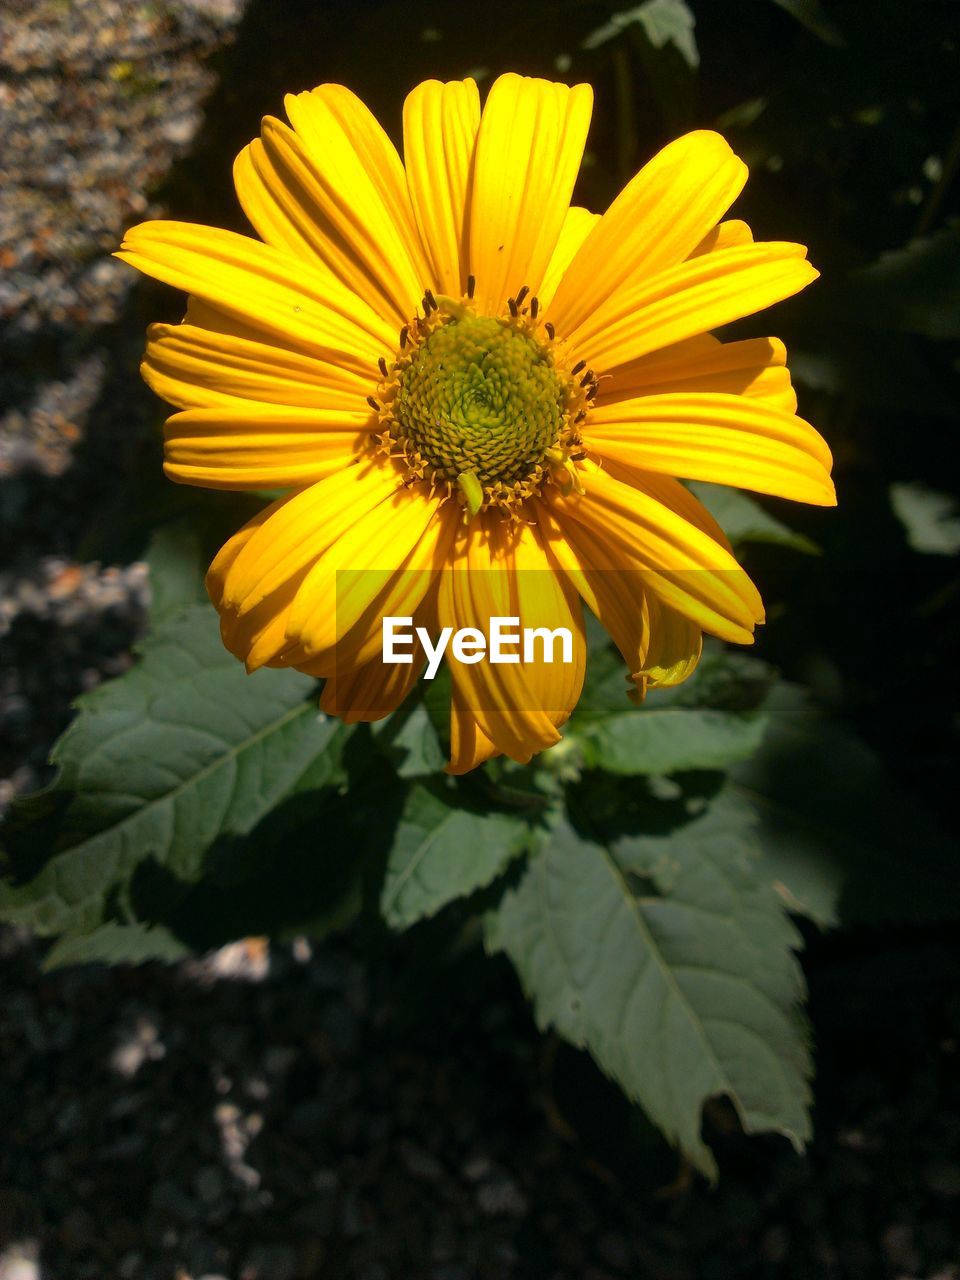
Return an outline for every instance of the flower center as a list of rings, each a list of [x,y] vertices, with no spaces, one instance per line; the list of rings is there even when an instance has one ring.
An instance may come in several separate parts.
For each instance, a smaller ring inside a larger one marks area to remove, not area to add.
[[[544,347],[524,331],[491,316],[470,316],[460,321],[452,320],[433,331],[415,351],[407,367],[400,372],[393,409],[399,427],[437,477],[455,482],[462,473],[474,473],[482,487],[498,484],[514,485],[527,478],[559,436],[563,416],[564,388]]]
[[[516,519],[520,505],[553,476],[567,486],[576,479],[571,458],[581,456],[577,429],[592,391],[574,378],[557,357],[552,327],[537,320],[537,305],[521,309],[514,298],[505,317],[475,314],[470,295],[460,302],[427,294],[424,301],[425,316],[416,318],[401,334],[400,350],[391,369],[381,360],[380,400],[371,397],[384,429],[378,440],[381,448],[406,461],[405,483],[423,482],[461,501],[467,518],[493,506]]]

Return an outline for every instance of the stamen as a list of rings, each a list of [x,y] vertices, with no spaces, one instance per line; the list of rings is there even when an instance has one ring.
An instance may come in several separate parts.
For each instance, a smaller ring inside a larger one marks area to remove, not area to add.
[[[405,349],[406,347],[409,334],[409,326],[402,326],[404,327],[400,330],[399,343],[401,349]]]
[[[476,277],[472,274],[468,276],[467,283],[467,290],[466,290],[468,298],[473,299],[474,297],[476,285]]]
[[[577,376],[580,372],[586,368],[586,360],[580,360],[575,364],[571,370],[571,376]]]
[[[367,396],[366,399],[372,409],[379,413],[381,407],[379,402],[372,396]]]
[[[520,307],[529,292],[529,288],[527,285],[523,285],[516,295],[515,300],[518,307]]]
[[[383,377],[386,378],[388,375],[388,367],[385,358],[381,356],[378,361],[378,366]]]
[[[530,313],[533,319],[537,318],[539,310],[539,298],[535,296],[531,298]]]
[[[555,329],[552,323],[548,321],[544,322],[544,327],[551,341],[555,340]]]
[[[519,310],[517,300],[512,297],[507,300],[510,313],[513,318],[518,318]]]

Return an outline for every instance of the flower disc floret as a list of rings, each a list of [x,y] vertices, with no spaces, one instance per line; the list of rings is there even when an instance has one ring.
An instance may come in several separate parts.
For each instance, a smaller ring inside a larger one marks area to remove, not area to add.
[[[521,502],[539,493],[545,481],[559,472],[568,483],[569,458],[580,442],[574,425],[582,416],[585,393],[556,358],[552,340],[542,340],[528,311],[501,317],[475,314],[467,298],[464,305],[445,298],[439,305],[432,299],[427,314],[403,331],[400,354],[381,386],[382,420],[381,446],[405,460],[407,483],[422,481],[461,501],[469,517],[492,506],[514,517]]]
[[[461,321],[451,320],[433,331],[414,353],[407,367],[400,374],[393,409],[399,431],[417,450],[434,475],[452,481],[471,471],[483,486],[512,485],[527,479],[558,439],[564,416],[564,387],[545,348],[527,332],[491,316],[472,316]]]

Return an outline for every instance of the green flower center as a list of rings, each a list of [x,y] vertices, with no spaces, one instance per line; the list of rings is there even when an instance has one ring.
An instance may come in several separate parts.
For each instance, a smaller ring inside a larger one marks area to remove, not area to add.
[[[420,343],[398,375],[396,394],[392,407],[396,433],[422,460],[430,477],[453,484],[470,475],[481,490],[522,484],[539,468],[547,451],[557,444],[564,421],[566,389],[547,350],[527,331],[493,317],[468,315],[439,325]]]

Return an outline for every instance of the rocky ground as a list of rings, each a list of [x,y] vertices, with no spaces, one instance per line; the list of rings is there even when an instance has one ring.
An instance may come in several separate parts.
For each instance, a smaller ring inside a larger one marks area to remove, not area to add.
[[[67,722],[73,697],[127,666],[129,647],[142,623],[148,586],[142,564],[109,565],[83,557],[81,544],[129,483],[138,451],[146,446],[160,414],[135,375],[144,325],[129,323],[134,273],[111,256],[125,227],[163,211],[151,194],[193,142],[203,118],[203,102],[216,81],[208,60],[230,42],[242,10],[241,0],[180,0],[155,6],[123,0],[9,0],[0,9],[0,333],[4,349],[0,374],[0,812],[14,793],[33,789],[43,780],[48,747]]]
[[[716,1191],[686,1177],[577,1052],[539,1040],[507,968],[467,961],[432,982],[391,956],[361,959],[348,942],[274,950],[255,940],[175,968],[81,969],[44,975],[29,941],[10,932],[2,936],[0,1051],[0,1254],[1,1280],[214,1280],[624,1280],[734,1280],[782,1276],[806,1280],[957,1280],[960,1269],[960,1082],[956,1023],[931,1054],[909,1035],[883,1034],[887,1054],[876,1060],[854,1022],[846,1039],[829,1021],[850,1022],[850,1010],[830,1010],[831,960],[814,982],[814,1009],[825,1004],[817,1139],[809,1158],[799,1159],[779,1140],[744,1140],[721,1109],[707,1119],[722,1171]]]
[[[43,949],[19,932],[0,932],[0,1280],[298,1280],[318,1276],[341,1280],[715,1280],[762,1277],[946,1280],[960,1276],[960,1011],[953,996],[922,977],[945,971],[924,940],[908,936],[870,954],[858,1009],[837,1008],[831,992],[850,991],[864,952],[840,942],[815,945],[809,959],[820,1052],[816,1146],[803,1160],[778,1141],[744,1140],[722,1108],[707,1118],[723,1172],[716,1192],[690,1177],[580,1055],[539,1038],[508,970],[469,959],[441,975],[406,972],[400,956],[362,957],[351,940],[270,950],[254,940],[184,966],[42,972]],[[0,375],[0,806],[45,780],[47,751],[68,720],[73,697],[126,667],[149,600],[146,568],[136,560],[109,564],[95,554],[98,514],[123,496],[161,416],[135,374],[145,320],[155,313],[129,271],[109,256],[125,226],[164,211],[159,191],[173,164],[196,146],[205,98],[216,82],[210,60],[227,49],[242,18],[242,1],[7,0],[0,10],[0,286],[3,359]]]

